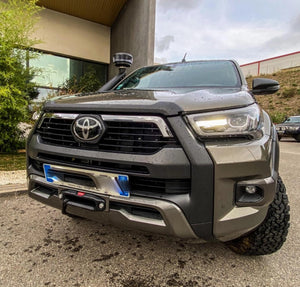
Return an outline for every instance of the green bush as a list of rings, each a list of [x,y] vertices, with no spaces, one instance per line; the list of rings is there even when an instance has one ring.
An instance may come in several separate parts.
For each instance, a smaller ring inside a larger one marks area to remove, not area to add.
[[[19,122],[26,118],[27,112],[27,100],[23,96],[21,91],[13,86],[0,86],[0,103],[1,101],[0,110],[0,152],[7,152],[14,151],[21,148],[25,147],[24,143],[21,139],[21,132],[18,127]]]
[[[17,150],[19,148],[24,148],[24,140],[21,136],[21,132],[18,127],[19,123],[27,120],[29,101],[38,95],[33,83],[31,81],[35,71],[26,67],[26,61],[35,55],[30,51],[30,47],[38,42],[29,38],[33,31],[33,28],[37,20],[35,16],[40,9],[36,4],[37,0],[8,0],[6,1],[0,1],[0,152],[8,152]]]
[[[271,118],[272,122],[276,123],[280,123],[284,121],[286,119],[287,115],[283,113],[277,112],[270,112],[269,114]]]
[[[77,79],[76,75],[65,81],[63,85],[60,87],[62,94],[68,94],[81,93],[94,92],[100,88],[103,85],[98,78],[94,69],[90,69],[89,71],[85,73],[82,77],[78,78]]]

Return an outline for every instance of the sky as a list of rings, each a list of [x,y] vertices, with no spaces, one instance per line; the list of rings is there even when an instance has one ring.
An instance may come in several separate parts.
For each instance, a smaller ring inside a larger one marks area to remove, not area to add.
[[[235,59],[240,65],[293,52],[300,51],[300,0],[157,0],[156,5],[155,50],[155,63],[161,63],[181,61],[187,52],[186,60],[225,59]]]

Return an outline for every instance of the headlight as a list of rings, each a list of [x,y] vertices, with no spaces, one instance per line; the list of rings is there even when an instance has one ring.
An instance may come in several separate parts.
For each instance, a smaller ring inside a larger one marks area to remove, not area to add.
[[[298,127],[288,127],[287,129],[291,131],[296,131],[300,128]]]
[[[261,110],[257,104],[255,104],[245,108],[223,111],[212,112],[200,114],[196,114],[188,115],[187,118],[193,129],[201,138],[233,137],[241,137],[253,139],[257,139],[261,138],[263,134],[262,129],[262,115]]]

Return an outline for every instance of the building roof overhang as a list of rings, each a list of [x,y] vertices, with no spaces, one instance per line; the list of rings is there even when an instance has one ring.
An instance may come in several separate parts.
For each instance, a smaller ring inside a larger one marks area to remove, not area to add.
[[[111,27],[112,26],[121,10],[127,1],[128,0],[84,0],[86,1],[78,0],[38,0],[38,5],[52,10],[66,14],[97,23]]]

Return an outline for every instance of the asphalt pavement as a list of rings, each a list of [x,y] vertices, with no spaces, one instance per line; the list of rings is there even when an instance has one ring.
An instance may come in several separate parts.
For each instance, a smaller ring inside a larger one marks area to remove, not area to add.
[[[60,211],[43,205],[31,199],[27,195],[15,193],[0,197],[0,282],[0,286],[92,286],[154,287],[163,286],[286,286],[299,286],[300,278],[300,245],[299,236],[300,200],[299,188],[300,184],[300,144],[292,140],[285,140],[280,143],[281,151],[280,173],[286,185],[291,207],[291,225],[287,240],[281,250],[271,255],[255,257],[240,256],[234,253],[221,243],[210,243],[200,244],[196,241],[188,241],[175,238],[135,231],[128,231],[82,219],[73,219],[62,215]]]

